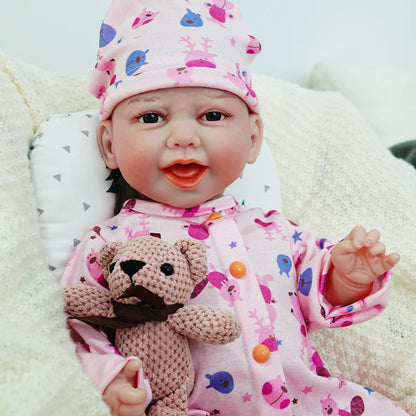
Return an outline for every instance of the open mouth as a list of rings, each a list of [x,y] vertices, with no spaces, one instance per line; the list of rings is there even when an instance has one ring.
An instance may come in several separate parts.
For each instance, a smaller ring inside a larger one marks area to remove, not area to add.
[[[207,171],[207,167],[194,160],[178,160],[173,163],[162,169],[166,178],[173,184],[178,187],[183,189],[187,189],[192,188],[196,186],[201,182],[205,175]]]

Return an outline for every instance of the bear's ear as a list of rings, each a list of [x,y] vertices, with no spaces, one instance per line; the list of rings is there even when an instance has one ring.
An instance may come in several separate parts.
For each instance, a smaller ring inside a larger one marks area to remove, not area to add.
[[[116,253],[123,244],[124,243],[118,242],[109,242],[105,244],[101,248],[98,261],[102,269],[105,280],[107,281],[107,280],[109,273],[109,266],[111,263]]]
[[[207,262],[206,251],[204,246],[200,243],[194,240],[185,239],[177,241],[174,245],[180,252],[184,254],[188,262],[191,273],[192,279],[197,283],[201,282],[205,278],[208,271]]]

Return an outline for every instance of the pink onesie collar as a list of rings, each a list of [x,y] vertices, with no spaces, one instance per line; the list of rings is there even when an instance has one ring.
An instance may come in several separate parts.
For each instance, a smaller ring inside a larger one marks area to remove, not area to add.
[[[170,217],[206,217],[214,213],[219,213],[223,215],[230,215],[239,212],[241,208],[233,196],[228,195],[212,200],[208,201],[198,206],[186,209],[182,208],[177,208],[164,204],[137,199],[131,199],[125,202],[121,211],[121,214],[143,213],[148,215]]]

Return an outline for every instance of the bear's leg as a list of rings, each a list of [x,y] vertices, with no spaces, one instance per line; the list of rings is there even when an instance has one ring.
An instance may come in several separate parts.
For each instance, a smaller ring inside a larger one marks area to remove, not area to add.
[[[152,405],[148,413],[148,416],[187,416],[187,388],[183,385],[175,391],[169,395],[159,400]]]

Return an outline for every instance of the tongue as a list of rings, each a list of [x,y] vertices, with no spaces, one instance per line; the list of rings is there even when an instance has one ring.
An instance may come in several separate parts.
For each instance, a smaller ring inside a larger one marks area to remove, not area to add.
[[[199,165],[195,164],[188,164],[184,165],[180,164],[175,164],[169,168],[172,173],[177,176],[184,179],[193,177],[194,176],[198,174],[203,167]]]

